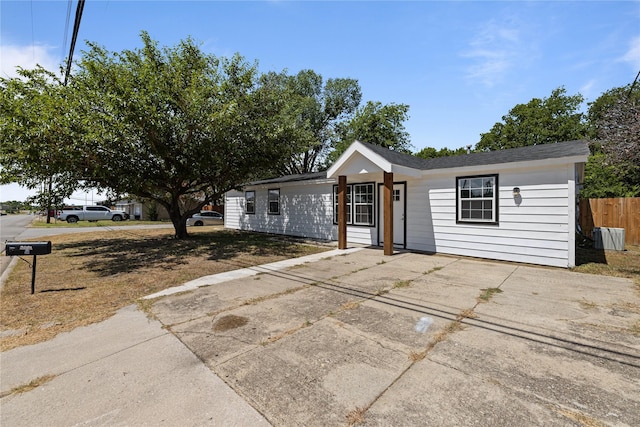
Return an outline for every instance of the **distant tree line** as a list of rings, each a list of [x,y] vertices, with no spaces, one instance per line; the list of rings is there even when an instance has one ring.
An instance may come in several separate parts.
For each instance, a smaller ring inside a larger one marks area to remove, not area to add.
[[[588,105],[587,114],[580,112],[585,100],[581,94],[568,95],[564,87],[555,88],[548,98],[534,98],[525,104],[519,104],[514,107],[487,132],[480,135],[480,140],[469,151],[479,152],[583,139],[589,140],[591,153],[585,169],[585,183],[580,195],[585,198],[630,197],[640,196],[640,85],[630,84],[626,86],[610,89]],[[416,157],[433,158],[454,155],[466,154],[468,150],[464,148],[452,150],[447,148],[437,149],[427,147],[416,153]]]

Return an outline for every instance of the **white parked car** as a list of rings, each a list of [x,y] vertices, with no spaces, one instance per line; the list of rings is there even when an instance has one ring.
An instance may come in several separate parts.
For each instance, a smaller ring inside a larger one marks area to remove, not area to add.
[[[194,214],[191,218],[187,219],[186,225],[189,226],[220,225],[223,225],[223,215],[217,212],[213,211],[201,211],[200,213]]]

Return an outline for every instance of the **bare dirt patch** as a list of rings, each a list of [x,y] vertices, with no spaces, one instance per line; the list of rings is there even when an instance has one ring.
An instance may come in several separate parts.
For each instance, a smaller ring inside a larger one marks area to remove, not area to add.
[[[36,294],[30,295],[31,266],[20,260],[1,290],[0,319],[0,350],[4,351],[20,346],[45,341],[62,332],[107,319],[119,309],[135,302],[140,298],[167,288],[179,285],[199,277],[324,251],[330,248],[261,234],[209,228],[201,230],[192,230],[190,239],[174,240],[172,229],[128,230],[124,228],[112,231],[52,236],[52,254],[37,258]],[[33,257],[24,257],[25,261],[31,262]]]
[[[230,330],[238,328],[243,326],[247,324],[249,320],[245,317],[233,315],[227,315],[222,317],[215,322],[213,326],[213,331],[217,332],[221,332]]]

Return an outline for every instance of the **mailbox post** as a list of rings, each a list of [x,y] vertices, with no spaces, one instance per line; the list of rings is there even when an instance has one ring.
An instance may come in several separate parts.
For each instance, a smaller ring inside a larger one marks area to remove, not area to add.
[[[33,255],[31,288],[31,294],[34,294],[35,290],[36,265],[37,255],[45,255],[51,253],[51,240],[46,242],[6,242],[5,252],[7,256]]]

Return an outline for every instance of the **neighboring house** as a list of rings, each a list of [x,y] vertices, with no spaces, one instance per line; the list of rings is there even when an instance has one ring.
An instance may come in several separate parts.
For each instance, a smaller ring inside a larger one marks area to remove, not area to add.
[[[136,200],[120,200],[115,203],[116,209],[121,210],[129,214],[131,220],[151,220],[155,216],[155,220],[166,220],[170,219],[167,210],[161,205],[153,201],[147,201],[143,202]]]
[[[385,254],[392,254],[395,248],[564,267],[575,266],[576,178],[580,175],[589,154],[587,141],[574,141],[432,159],[423,159],[356,141],[340,157],[328,171],[257,181],[246,185],[243,191],[231,191],[225,195],[225,227],[230,228],[338,241],[340,247],[346,247],[346,242],[384,247]],[[344,222],[339,223],[339,191],[344,188]]]

